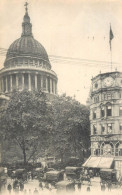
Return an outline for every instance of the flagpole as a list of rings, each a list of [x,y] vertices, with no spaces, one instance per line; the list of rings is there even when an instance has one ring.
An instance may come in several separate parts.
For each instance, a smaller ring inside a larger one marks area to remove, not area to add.
[[[110,52],[111,64],[111,73],[112,71],[112,46]]]

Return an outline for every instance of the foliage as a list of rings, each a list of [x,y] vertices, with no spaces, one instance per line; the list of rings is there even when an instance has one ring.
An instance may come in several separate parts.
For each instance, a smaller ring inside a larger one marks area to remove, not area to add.
[[[67,97],[64,93],[64,95],[55,98],[53,102],[54,108],[54,114],[55,122],[53,135],[54,135],[53,143],[54,149],[53,147],[53,151],[55,151],[55,155],[60,156],[60,157],[63,162],[65,157],[65,160],[69,155],[69,157],[73,156],[82,158],[83,154],[83,151],[89,148],[90,141],[89,138],[90,130],[89,132],[90,127],[89,120],[89,109],[85,106],[81,104],[77,101],[71,98],[72,97]]]
[[[4,129],[4,133],[6,136],[6,138],[16,142],[22,150],[25,164],[28,161],[34,156],[38,149],[38,147],[43,147],[43,149],[48,142],[48,135],[52,130],[52,120],[53,122],[52,113],[52,108],[47,99],[44,93],[40,92],[32,92],[26,91],[18,92],[14,91],[1,119],[1,125],[2,133]]]
[[[45,94],[41,92],[34,92],[24,91],[20,92],[14,91],[11,96],[10,100],[6,106],[2,110],[0,116],[0,132],[2,137],[7,140],[6,142],[10,143],[14,148],[14,143],[16,142],[21,150],[18,150],[18,154],[20,157],[22,152],[25,165],[29,160],[38,158],[46,155],[50,156],[54,156],[61,160],[64,164],[69,157],[77,157],[83,160],[84,151],[88,149],[90,144],[89,133],[90,135],[89,114],[89,109],[85,106],[81,104],[76,100],[66,96],[65,94],[61,96],[56,96],[50,103]]]

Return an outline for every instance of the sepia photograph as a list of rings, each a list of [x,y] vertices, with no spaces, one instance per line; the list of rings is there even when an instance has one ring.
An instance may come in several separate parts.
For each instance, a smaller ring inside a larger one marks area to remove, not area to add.
[[[14,0],[0,0],[0,195],[62,195],[67,194],[78,195],[82,194],[101,195],[118,195],[122,194],[122,0]]]

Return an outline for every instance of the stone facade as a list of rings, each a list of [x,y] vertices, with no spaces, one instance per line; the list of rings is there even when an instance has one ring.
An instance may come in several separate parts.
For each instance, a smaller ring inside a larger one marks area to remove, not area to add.
[[[114,165],[119,177],[121,175],[122,177],[122,72],[119,72],[115,71],[117,72],[112,72],[108,73],[100,74],[93,78],[92,79],[91,92],[90,97],[91,95],[90,106],[90,113],[91,133],[91,156],[113,156],[114,158]]]

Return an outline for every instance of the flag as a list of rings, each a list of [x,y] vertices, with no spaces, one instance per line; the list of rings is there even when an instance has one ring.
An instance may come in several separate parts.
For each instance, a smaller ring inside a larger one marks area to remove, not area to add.
[[[111,42],[114,37],[111,27],[111,26],[110,24],[110,28],[109,39],[110,49],[111,51]]]

